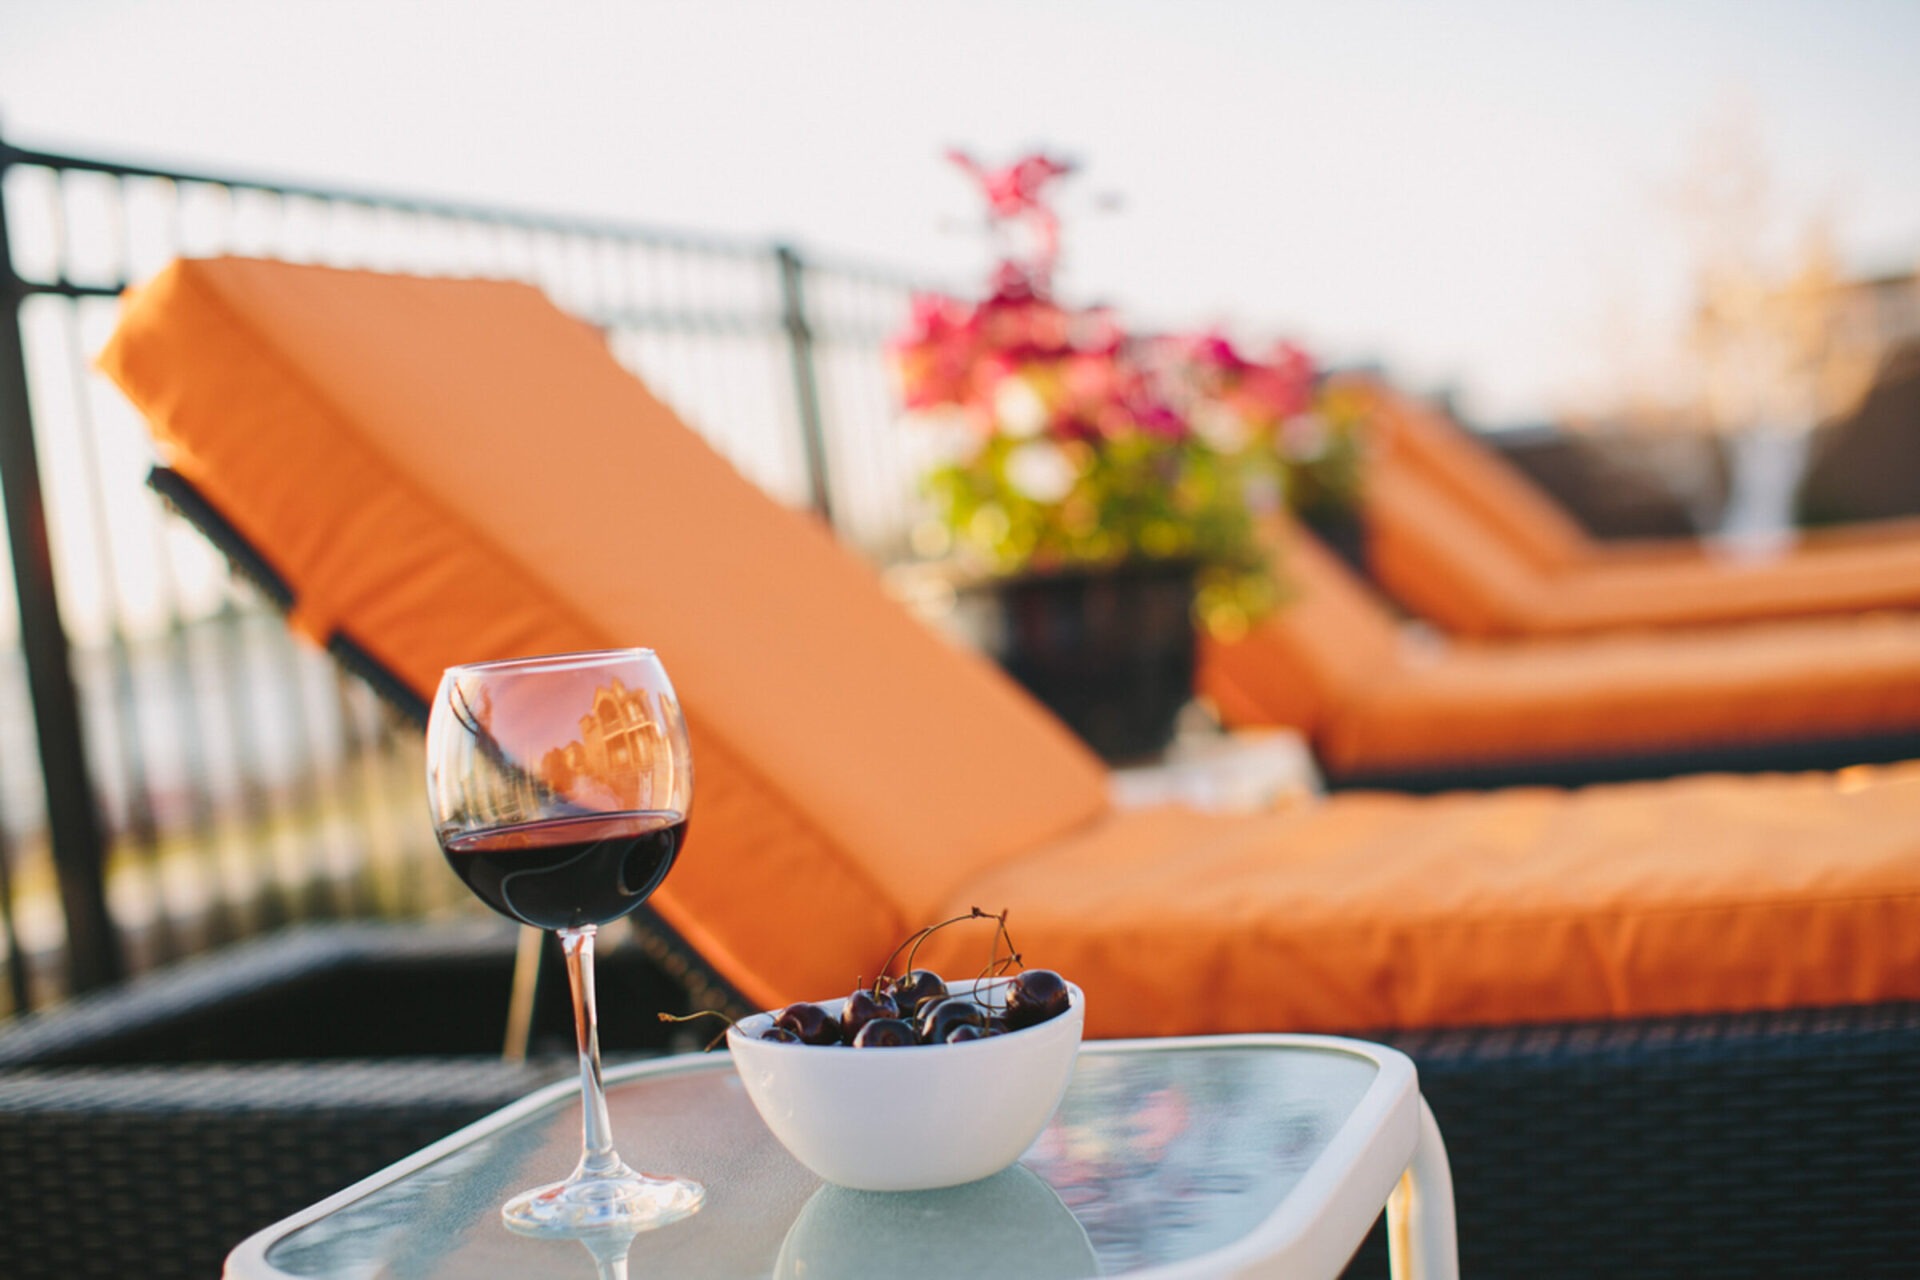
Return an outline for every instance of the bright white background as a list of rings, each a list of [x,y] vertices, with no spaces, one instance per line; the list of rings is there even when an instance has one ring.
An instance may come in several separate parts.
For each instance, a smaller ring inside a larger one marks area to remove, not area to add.
[[[20,145],[627,218],[672,227],[792,238],[808,249],[972,281],[982,264],[969,189],[937,157],[955,143],[1000,160],[1036,143],[1079,157],[1086,170],[1062,195],[1070,219],[1065,287],[1075,299],[1116,301],[1143,324],[1229,323],[1250,340],[1291,334],[1336,361],[1377,360],[1415,389],[1457,386],[1469,414],[1491,424],[1539,417],[1590,396],[1671,348],[1689,301],[1690,257],[1675,196],[1714,121],[1742,121],[1770,167],[1769,232],[1785,247],[1816,217],[1829,220],[1848,266],[1870,272],[1911,270],[1920,257],[1920,4],[1903,0],[1695,0],[1688,2],[1227,3],[1211,0],[702,3],[497,0],[0,0],[0,129]]]

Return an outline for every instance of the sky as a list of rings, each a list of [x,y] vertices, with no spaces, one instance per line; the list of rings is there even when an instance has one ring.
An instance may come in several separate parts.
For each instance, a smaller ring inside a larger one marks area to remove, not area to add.
[[[1335,363],[1376,362],[1414,390],[1454,389],[1466,414],[1485,426],[1542,419],[1673,353],[1690,300],[1692,252],[1676,198],[1712,129],[1743,128],[1769,171],[1768,235],[1785,247],[1823,219],[1848,266],[1876,274],[1920,265],[1920,3],[1903,0],[1292,2],[983,0],[973,2],[532,0],[0,0],[0,134],[29,147],[624,219],[666,227],[795,241],[807,250],[964,283],[982,278],[985,260],[971,189],[940,157],[952,145],[1000,162],[1039,146],[1082,165],[1059,199],[1067,224],[1061,288],[1073,301],[1113,303],[1141,327],[1223,326],[1254,345],[1289,336]]]

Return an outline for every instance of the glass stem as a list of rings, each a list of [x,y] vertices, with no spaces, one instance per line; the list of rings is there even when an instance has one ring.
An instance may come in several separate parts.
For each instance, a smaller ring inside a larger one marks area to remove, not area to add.
[[[565,957],[574,1013],[580,1066],[583,1109],[583,1154],[579,1173],[588,1176],[604,1176],[619,1172],[623,1165],[614,1150],[610,1120],[605,1099],[598,1036],[593,963],[596,926],[588,925],[558,931]]]

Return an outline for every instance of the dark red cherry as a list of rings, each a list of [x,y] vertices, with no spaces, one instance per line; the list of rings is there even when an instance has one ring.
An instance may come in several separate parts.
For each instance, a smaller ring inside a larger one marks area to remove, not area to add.
[[[757,1038],[764,1041],[798,1044],[802,1043],[800,1037],[791,1030],[785,1027],[775,1025],[762,1029]]]
[[[923,1006],[918,1024],[921,1040],[929,1045],[947,1042],[955,1030],[963,1026],[983,1028],[986,1021],[986,1012],[967,998],[948,998]]]
[[[851,1041],[865,1025],[878,1018],[895,1018],[899,1016],[899,1009],[890,995],[878,994],[864,987],[851,993],[843,1003],[840,1016],[842,1035]]]
[[[1007,986],[1005,1017],[1010,1028],[1019,1029],[1035,1025],[1058,1016],[1066,1011],[1070,1002],[1067,984],[1056,972],[1044,969],[1029,969],[1016,976]]]
[[[899,1047],[919,1044],[918,1039],[911,1025],[901,1018],[877,1018],[867,1023],[852,1041],[853,1047]]]
[[[814,1003],[796,1003],[786,1007],[776,1015],[775,1026],[788,1029],[803,1043],[818,1046],[842,1044],[842,1030],[839,1022]]]
[[[944,1043],[959,1043],[978,1040],[1001,1034],[999,1031],[968,1024],[963,1024],[952,1029],[944,1039]]]
[[[949,993],[945,983],[938,974],[928,970],[915,969],[893,980],[890,989],[901,1018],[917,1018],[926,1002],[946,999]]]

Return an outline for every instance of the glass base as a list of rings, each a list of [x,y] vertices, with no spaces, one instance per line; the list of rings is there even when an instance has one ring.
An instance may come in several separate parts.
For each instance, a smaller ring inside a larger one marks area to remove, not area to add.
[[[578,1173],[562,1182],[536,1188],[510,1199],[502,1208],[502,1219],[515,1231],[531,1235],[574,1236],[602,1232],[636,1233],[667,1225],[695,1213],[706,1198],[703,1185],[683,1178],[661,1178],[639,1173],[620,1163],[613,1171],[599,1174]]]

